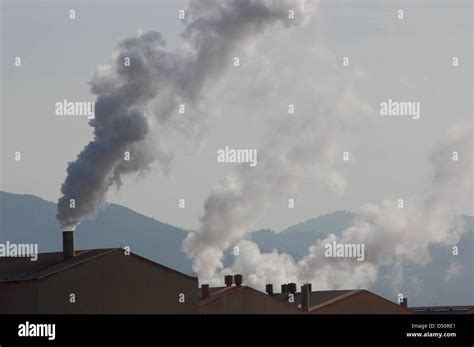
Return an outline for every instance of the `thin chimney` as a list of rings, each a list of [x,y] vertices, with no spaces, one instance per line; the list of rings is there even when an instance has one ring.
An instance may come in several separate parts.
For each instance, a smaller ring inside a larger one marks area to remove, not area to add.
[[[399,304],[402,306],[406,308],[408,307],[407,298],[403,298],[403,301]]]
[[[274,294],[273,291],[273,284],[266,284],[266,292],[268,295],[272,295]]]
[[[301,306],[302,310],[307,312],[309,311],[310,301],[310,285],[308,284],[304,284],[301,288]]]
[[[73,258],[75,254],[74,245],[74,231],[64,231],[62,232],[63,238],[63,258],[64,260],[68,259]]]

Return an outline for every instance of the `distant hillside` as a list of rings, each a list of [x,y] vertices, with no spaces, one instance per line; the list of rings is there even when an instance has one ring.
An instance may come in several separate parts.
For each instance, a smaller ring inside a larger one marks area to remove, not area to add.
[[[326,234],[331,233],[336,233],[350,227],[354,217],[353,213],[346,211],[335,211],[337,212],[330,213],[306,220],[305,222],[299,223],[289,227],[282,231],[282,233],[289,233],[295,231],[302,233],[309,232],[314,233],[320,230],[325,230]]]
[[[291,226],[279,233],[266,229],[256,232],[251,234],[250,239],[260,245],[262,250],[269,252],[275,249],[282,250],[296,257],[301,257],[307,254],[309,246],[315,243],[318,239],[326,237],[330,233],[338,234],[342,231],[351,226],[352,221],[354,217],[352,213],[344,211],[338,211],[307,220],[308,221]]]
[[[82,222],[76,230],[76,245],[77,249],[88,248],[130,246],[133,252],[185,273],[192,273],[192,263],[181,250],[181,243],[187,234],[185,230],[142,215],[122,206],[111,204],[99,211],[95,218]],[[464,216],[465,230],[459,243],[459,256],[453,256],[450,247],[430,247],[430,253],[433,261],[422,267],[404,264],[404,283],[400,291],[409,298],[409,305],[449,305],[474,304],[473,291],[473,273],[472,268],[474,244],[473,236],[474,217]],[[38,243],[41,252],[61,250],[61,236],[55,216],[56,212],[56,205],[32,195],[13,194],[0,191],[0,242],[5,241]],[[331,233],[338,234],[351,225],[354,215],[349,212],[341,211],[324,215],[289,227],[280,233],[269,230],[260,230],[250,234],[249,238],[256,242],[263,251],[268,252],[274,249],[291,254],[297,260],[306,254],[308,249],[317,239],[322,238]],[[398,291],[394,290],[392,284],[393,275],[391,268],[381,268],[378,281],[369,289],[392,300],[396,300]],[[232,257],[227,255],[224,262],[227,266],[231,264]],[[451,269],[452,276],[447,275]]]
[[[192,272],[192,265],[190,261],[180,249],[182,241],[188,233],[184,230],[158,221],[135,212],[127,208],[114,204],[110,204],[99,212],[94,219],[83,221],[76,230],[76,245],[77,249],[92,248],[130,246],[131,251],[154,260],[162,264],[186,273]],[[13,194],[0,191],[0,210],[1,224],[0,239],[18,242],[29,242],[38,243],[41,251],[56,251],[62,248],[60,231],[56,217],[56,205],[32,195],[25,195]]]

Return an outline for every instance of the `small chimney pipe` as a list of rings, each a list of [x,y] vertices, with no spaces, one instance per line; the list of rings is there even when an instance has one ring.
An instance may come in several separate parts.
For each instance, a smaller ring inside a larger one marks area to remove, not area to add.
[[[209,297],[210,293],[209,288],[209,284],[202,284],[201,289],[201,298],[204,299],[208,297]]]
[[[274,294],[273,291],[273,285],[271,284],[266,284],[266,292],[268,295],[272,295]]]
[[[62,232],[63,240],[63,258],[64,260],[68,259],[73,258],[75,254],[74,245],[74,232],[72,231],[64,231]]]
[[[301,307],[303,311],[309,312],[310,300],[310,285],[308,284],[304,284],[301,288]]]
[[[297,289],[297,287],[296,283],[288,283],[287,288],[289,293],[294,293],[292,294],[296,293]]]
[[[281,284],[281,293],[287,293],[288,291],[288,285],[286,284]]]
[[[237,287],[240,287],[242,285],[243,279],[243,275],[241,274],[237,274],[235,275],[234,276],[234,282]]]
[[[233,276],[231,275],[226,275],[224,278],[225,285],[228,287],[228,286],[232,286],[233,282]]]
[[[402,306],[406,308],[408,307],[407,298],[403,298],[403,301],[399,304]]]

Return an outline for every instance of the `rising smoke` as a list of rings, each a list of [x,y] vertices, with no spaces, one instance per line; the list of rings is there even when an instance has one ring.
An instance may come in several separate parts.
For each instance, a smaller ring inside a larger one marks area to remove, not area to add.
[[[309,19],[312,11],[312,3],[304,0],[288,1],[275,0],[223,1],[191,1],[185,13],[186,17],[182,48],[173,52],[166,51],[166,43],[159,32],[140,33],[135,37],[123,40],[118,46],[111,65],[99,66],[90,83],[92,92],[97,96],[95,118],[89,122],[94,129],[94,138],[68,166],[66,179],[61,188],[63,196],[59,199],[57,218],[63,229],[73,228],[85,217],[93,213],[97,207],[105,202],[106,194],[112,186],[120,186],[123,175],[147,171],[151,164],[157,161],[167,171],[174,155],[160,138],[160,128],[169,122],[180,102],[197,104],[204,94],[232,63],[233,51],[248,43],[274,23],[280,22],[286,27],[301,25]],[[123,161],[126,150],[131,153],[131,161]],[[75,208],[70,208],[70,199],[75,199]],[[130,58],[130,66],[123,65],[126,58]],[[153,102],[153,112],[147,107]],[[294,18],[289,15],[294,10]]]
[[[361,207],[353,226],[343,231],[340,236],[331,234],[312,245],[307,255],[297,262],[290,255],[276,252],[262,254],[257,245],[247,239],[237,242],[240,251],[231,268],[224,269],[210,281],[217,283],[223,274],[232,273],[244,273],[250,285],[261,288],[267,283],[285,283],[292,281],[297,283],[312,282],[316,290],[334,289],[366,288],[375,282],[380,266],[391,266],[395,271],[392,285],[396,288],[401,288],[403,275],[402,270],[405,264],[423,265],[430,261],[429,247],[433,245],[455,246],[463,230],[462,219],[457,215],[465,204],[472,204],[472,178],[473,132],[470,125],[456,126],[449,131],[447,140],[437,146],[431,154],[430,159],[433,169],[432,179],[422,197],[410,199],[409,205],[399,209],[396,201],[385,200],[378,204],[371,204]],[[359,262],[353,259],[341,258],[337,259],[325,257],[324,245],[335,241],[342,243],[365,243],[366,254],[365,261]],[[459,161],[453,161],[453,152],[459,152]]]
[[[221,182],[210,194],[206,200],[200,228],[195,232],[189,233],[183,244],[183,249],[193,260],[193,268],[202,281],[212,282],[217,273],[223,266],[224,251],[246,237],[253,228],[257,219],[272,202],[295,196],[298,190],[298,182],[305,178],[318,179],[332,191],[341,195],[345,188],[346,181],[336,168],[336,163],[342,161],[342,150],[338,142],[344,133],[353,123],[350,116],[354,114],[362,115],[370,112],[370,107],[358,98],[353,85],[349,84],[346,88],[340,88],[336,94],[331,90],[318,93],[321,99],[312,111],[300,113],[291,119],[287,115],[268,126],[264,143],[259,150],[259,162],[255,168],[244,164],[227,176]],[[323,99],[325,105],[345,105],[346,107],[321,107]],[[248,241],[242,241],[247,245],[246,249],[250,249]],[[289,273],[282,269],[282,273]]]

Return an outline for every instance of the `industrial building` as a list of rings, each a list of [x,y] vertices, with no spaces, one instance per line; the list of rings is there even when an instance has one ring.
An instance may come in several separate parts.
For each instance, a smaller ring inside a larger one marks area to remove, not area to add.
[[[413,312],[419,314],[474,314],[474,306],[424,306],[422,307],[409,307]]]
[[[47,253],[39,253],[37,261],[32,261],[28,258],[11,257],[0,259],[0,313],[27,313],[50,314],[61,313],[72,314],[101,313],[99,314],[140,313],[148,314],[171,313],[176,314],[197,313],[198,301],[198,278],[186,275],[119,248],[74,251],[73,232],[63,232],[63,252]]]
[[[189,276],[144,258],[120,248],[84,250],[76,251],[74,247],[74,233],[70,231],[63,231],[63,252],[40,253],[36,261],[26,257],[5,257],[0,259],[0,314],[135,314],[318,314],[404,314],[413,312],[407,308],[407,300],[399,305],[366,290],[348,290],[312,291],[311,284],[304,284],[298,293],[296,283],[282,284],[280,293],[273,293],[273,285],[267,284],[265,293],[244,285],[242,274],[228,275],[224,277],[225,287],[211,287],[205,283],[199,289],[197,277]]]
[[[208,284],[203,284],[200,289],[199,296],[199,313],[204,314],[299,314],[303,312],[294,305],[279,300],[255,289],[247,286],[242,286],[242,275],[238,274],[234,276],[231,275],[225,276],[225,287],[214,287],[210,288]]]
[[[301,291],[297,293],[297,285],[294,283],[282,284],[280,293],[274,293],[272,284],[266,284],[266,294],[255,289],[242,285],[242,275],[227,275],[225,279],[226,286],[210,288],[207,284],[202,285],[199,292],[199,313],[206,314],[333,314],[409,314],[414,313],[407,308],[407,301],[406,297],[400,305],[366,290],[346,290],[312,291],[311,284],[306,284],[301,287]]]
[[[297,292],[297,287],[295,283],[289,283],[281,285],[281,293],[275,294],[273,291],[273,287],[270,283],[266,287],[267,294],[280,301],[287,302],[291,302],[297,307],[306,313],[315,314],[411,314],[413,312],[407,308],[407,301],[406,297],[400,305],[388,300],[369,291],[365,290],[340,290],[318,291],[312,291],[312,285],[308,283],[302,286],[300,292]]]

